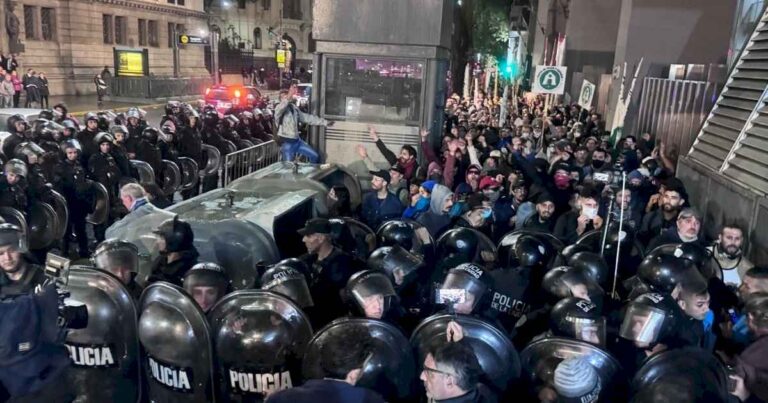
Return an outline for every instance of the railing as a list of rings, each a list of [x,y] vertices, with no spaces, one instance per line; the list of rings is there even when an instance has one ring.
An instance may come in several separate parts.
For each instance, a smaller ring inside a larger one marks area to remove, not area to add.
[[[204,93],[206,87],[212,85],[212,79],[208,77],[175,78],[171,77],[115,77],[110,80],[110,89],[112,97],[135,98],[162,98],[183,96],[190,95],[198,95]]]
[[[226,186],[234,180],[257,171],[270,165],[278,161],[280,154],[280,146],[274,141],[271,140],[267,142],[258,144],[251,147],[236,151],[225,156],[223,168],[223,182],[222,186]]]

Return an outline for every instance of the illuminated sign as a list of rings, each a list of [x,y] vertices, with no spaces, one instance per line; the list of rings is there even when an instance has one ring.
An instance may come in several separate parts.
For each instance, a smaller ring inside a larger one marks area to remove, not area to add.
[[[148,53],[146,49],[114,48],[114,60],[116,76],[119,77],[138,77],[148,75]]]
[[[283,68],[285,67],[286,59],[286,50],[279,49],[277,50],[276,51],[276,61],[278,65],[278,68]]]
[[[179,35],[178,40],[179,44],[185,45],[190,44],[196,44],[209,45],[208,37],[204,37],[188,35]]]

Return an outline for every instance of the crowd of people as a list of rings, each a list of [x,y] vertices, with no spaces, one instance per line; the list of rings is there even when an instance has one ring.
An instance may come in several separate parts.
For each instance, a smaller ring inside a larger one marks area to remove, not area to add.
[[[15,54],[6,55],[0,53],[0,108],[20,108],[21,95],[25,94],[24,108],[49,108],[49,98],[50,94],[49,85],[45,72],[32,69],[28,69],[20,78],[19,73],[19,63]]]
[[[389,149],[372,125],[368,135],[389,166],[377,167],[364,144],[356,147],[372,178],[359,206],[354,205],[348,188],[334,185],[327,194],[327,216],[309,218],[300,232],[307,253],[259,269],[260,288],[283,293],[304,311],[316,332],[346,316],[385,322],[416,342],[437,315],[447,315],[442,342],[417,357],[418,377],[409,393],[399,394],[383,379],[373,385],[360,382],[377,358],[372,335],[359,329],[320,346],[322,377],[258,396],[269,402],[374,402],[385,401],[490,402],[501,401],[584,402],[609,401],[749,402],[768,401],[768,267],[753,266],[743,254],[747,235],[743,223],[725,223],[714,240],[703,235],[703,219],[675,172],[675,156],[651,134],[628,135],[611,145],[599,115],[575,105],[544,105],[544,99],[529,94],[500,102],[480,94],[472,99],[448,98],[441,133],[423,130],[419,146],[405,145],[396,153]],[[300,123],[327,125],[332,123],[297,111],[294,88],[283,92],[274,118],[261,110],[222,117],[213,109],[169,102],[159,129],[148,127],[138,108],[118,117],[105,112],[86,114],[81,125],[60,105],[31,124],[15,116],[8,121],[12,137],[4,141],[5,168],[0,187],[0,205],[29,214],[30,201],[56,188],[70,204],[70,224],[60,250],[67,255],[70,240],[78,242],[78,255],[120,279],[134,298],[139,299],[144,285],[136,281],[138,254],[135,244],[111,237],[110,223],[120,220],[137,220],[174,202],[164,190],[162,161],[185,156],[206,167],[203,143],[219,149],[222,155],[250,140],[280,138],[284,161],[303,153],[313,163],[321,157],[298,136]],[[156,226],[158,252],[148,283],[163,281],[183,287],[205,313],[232,288],[227,267],[200,259],[191,225],[176,216]],[[1,294],[7,298],[31,292],[45,278],[33,259],[48,250],[25,252],[19,227],[4,223],[0,227]],[[37,378],[21,385],[0,362],[0,379],[16,401],[70,401],[74,391]],[[112,202],[109,218],[93,226],[97,245],[88,245],[84,215],[96,209],[92,196],[94,183],[102,184]],[[492,368],[491,356],[538,357],[541,345],[549,346],[540,361],[523,361],[523,375],[511,360]],[[140,183],[133,159],[143,160],[154,168],[156,183]],[[513,351],[506,351],[469,326],[466,320],[511,344]],[[310,299],[285,290],[287,277],[305,285]],[[202,191],[213,189],[218,181],[214,172],[202,179]],[[727,378],[704,374],[711,366],[730,369]],[[39,373],[59,374],[67,363],[48,364]],[[648,383],[636,375],[650,372],[666,374]],[[357,222],[372,236],[359,237],[350,232]],[[608,359],[596,360],[573,351],[590,351]],[[183,194],[185,199],[201,192],[197,186]]]

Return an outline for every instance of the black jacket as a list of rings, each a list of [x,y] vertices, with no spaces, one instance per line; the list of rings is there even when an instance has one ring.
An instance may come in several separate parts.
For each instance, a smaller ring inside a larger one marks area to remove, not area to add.
[[[184,275],[191,269],[191,267],[198,263],[199,252],[193,247],[192,249],[181,251],[181,258],[170,263],[167,262],[167,255],[164,254],[158,257],[153,264],[152,273],[149,282],[160,281],[166,281],[181,286]]]
[[[300,259],[312,268],[313,275],[311,280],[310,291],[315,302],[315,308],[310,316],[312,320],[314,328],[320,328],[334,319],[345,315],[348,311],[347,306],[342,298],[342,292],[345,288],[348,280],[354,273],[360,269],[358,262],[351,256],[335,247],[329,256],[322,260],[317,260],[317,254],[305,255]]]

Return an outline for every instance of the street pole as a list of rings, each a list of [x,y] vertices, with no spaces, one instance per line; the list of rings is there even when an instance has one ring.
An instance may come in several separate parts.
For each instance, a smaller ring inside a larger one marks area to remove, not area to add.
[[[219,74],[219,59],[218,55],[219,39],[219,32],[211,28],[209,31],[210,38],[211,54],[211,67],[214,77],[214,84],[221,84]]]
[[[172,34],[173,48],[173,76],[177,79],[180,75],[179,56],[179,52],[178,37],[176,28],[177,28],[176,24],[173,24]]]

